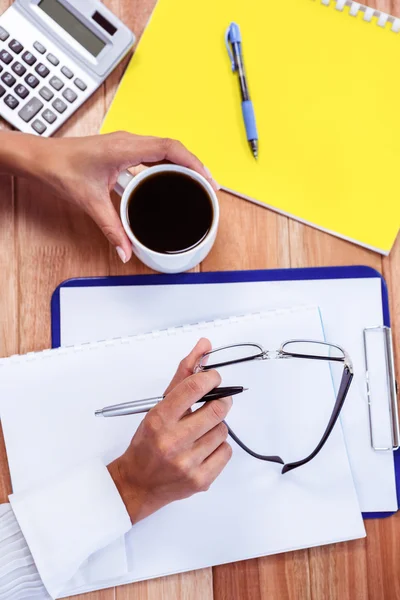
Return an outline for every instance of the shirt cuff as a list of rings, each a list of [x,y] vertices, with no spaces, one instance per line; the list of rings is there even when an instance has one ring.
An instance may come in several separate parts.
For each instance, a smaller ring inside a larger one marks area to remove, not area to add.
[[[44,585],[51,596],[56,597],[76,573],[81,565],[95,552],[109,545],[130,530],[131,522],[125,506],[107,469],[100,460],[93,460],[60,477],[36,489],[14,494],[9,497],[12,508],[32,555]]]

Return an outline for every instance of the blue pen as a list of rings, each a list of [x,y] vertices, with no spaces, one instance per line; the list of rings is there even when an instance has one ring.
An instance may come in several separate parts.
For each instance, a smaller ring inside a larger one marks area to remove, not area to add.
[[[226,45],[232,66],[232,71],[238,73],[239,79],[242,102],[242,112],[248,141],[253,155],[257,160],[258,154],[258,136],[253,105],[250,98],[243,60],[242,51],[242,43],[240,29],[236,23],[231,23],[226,32],[225,39]]]

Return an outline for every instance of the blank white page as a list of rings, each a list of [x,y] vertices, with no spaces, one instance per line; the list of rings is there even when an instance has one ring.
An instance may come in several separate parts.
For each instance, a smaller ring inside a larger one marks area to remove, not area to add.
[[[208,337],[214,346],[253,341],[273,350],[288,338],[324,339],[318,308],[306,308],[202,324],[147,335],[0,360],[0,408],[14,491],[26,489],[96,454],[108,463],[125,449],[143,415],[109,419],[94,418],[95,409],[112,403],[159,395],[165,389],[180,359],[188,353],[201,336]],[[315,459],[305,466],[282,476],[280,465],[262,462],[249,456],[232,441],[233,457],[223,473],[207,492],[172,504],[134,526],[127,538],[129,577],[98,584],[103,586],[147,578],[275,553],[362,537],[365,533],[340,425],[338,423],[325,447]],[[325,363],[293,359],[263,361],[222,369],[223,384],[243,385],[251,389],[235,399],[233,408],[227,420],[242,438],[271,454],[279,454],[287,461],[304,457],[316,444],[327,423],[335,399],[329,366]]]
[[[186,323],[287,307],[313,304],[319,306],[322,316],[326,339],[345,348],[352,358],[355,374],[354,381],[341,417],[347,448],[362,512],[393,511],[398,510],[393,452],[375,452],[371,447],[363,343],[363,328],[383,324],[381,286],[381,278],[377,278],[354,279],[271,281],[180,285],[120,286],[62,288],[60,292],[61,316],[61,342],[63,346],[88,341],[93,341],[171,327]],[[385,406],[387,389],[381,376],[374,387],[377,408]]]

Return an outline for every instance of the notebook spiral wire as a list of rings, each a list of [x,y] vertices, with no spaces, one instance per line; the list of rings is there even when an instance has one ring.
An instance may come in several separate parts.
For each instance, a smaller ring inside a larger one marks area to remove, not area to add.
[[[394,17],[384,12],[374,8],[368,7],[360,3],[353,0],[320,0],[322,5],[334,7],[337,10],[342,11],[346,8],[348,8],[348,15],[355,17],[360,16],[364,21],[371,22],[375,19],[377,25],[383,28],[389,23],[391,24],[391,31],[395,33],[400,33],[400,18]]]

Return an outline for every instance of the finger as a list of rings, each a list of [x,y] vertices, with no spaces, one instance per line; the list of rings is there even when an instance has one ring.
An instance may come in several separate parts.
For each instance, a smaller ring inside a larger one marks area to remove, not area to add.
[[[132,255],[132,246],[130,240],[125,232],[119,217],[112,203],[110,197],[104,201],[89,204],[86,209],[88,213],[96,223],[109,241],[115,248],[119,257],[124,264],[129,261]]]
[[[176,386],[157,406],[157,410],[162,411],[165,419],[171,419],[178,421],[192,405],[205,396],[209,392],[221,383],[221,376],[214,370],[206,372],[201,372],[190,376]]]
[[[211,485],[224,469],[231,458],[232,454],[232,448],[228,442],[224,441],[203,463],[199,468],[198,476],[200,480],[202,489],[207,489]]]
[[[188,356],[182,360],[171,382],[165,392],[165,396],[180,383],[185,379],[194,373],[194,369],[203,354],[211,350],[211,344],[209,340],[205,338],[201,338],[197,343]]]
[[[161,138],[149,136],[139,136],[131,134],[126,134],[125,140],[126,145],[125,152],[120,163],[121,169],[141,163],[147,164],[163,161],[167,161],[184,166],[198,172],[208,180],[215,190],[221,189],[213,178],[208,168],[204,166],[202,162],[180,142],[176,140],[168,138]]]
[[[195,411],[190,415],[184,417],[181,421],[181,428],[182,434],[189,443],[199,439],[224,420],[228,414],[232,406],[232,397],[229,397],[221,399],[207,402],[199,409]]]
[[[193,464],[197,466],[204,462],[228,437],[228,429],[225,423],[221,422],[195,442],[192,448],[191,452]]]

